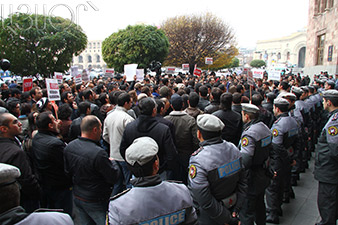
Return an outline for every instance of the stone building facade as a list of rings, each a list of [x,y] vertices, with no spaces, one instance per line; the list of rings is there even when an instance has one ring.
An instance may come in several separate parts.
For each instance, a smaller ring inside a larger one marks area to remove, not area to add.
[[[100,40],[95,40],[91,41],[89,41],[88,40],[87,47],[79,56],[74,56],[73,59],[73,66],[78,66],[80,70],[81,69],[89,69],[87,68],[102,69],[107,67],[107,66],[102,57],[102,41]]]
[[[254,53],[254,59],[263,59],[266,63],[267,67],[278,65],[284,65],[290,67],[303,68],[305,64],[306,40],[306,29],[303,29],[288,36],[274,39],[258,41],[256,45],[256,50]]]
[[[307,43],[306,60],[304,74],[307,74],[311,76],[318,74],[322,71],[326,71],[330,74],[338,73],[338,0],[310,0],[308,21],[307,38]]]

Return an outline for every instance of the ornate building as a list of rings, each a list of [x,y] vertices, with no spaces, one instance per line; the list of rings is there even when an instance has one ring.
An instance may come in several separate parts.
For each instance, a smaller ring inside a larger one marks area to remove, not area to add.
[[[102,49],[101,51],[102,41],[100,40],[96,40],[94,41],[88,41],[87,46],[87,48],[78,56],[74,56],[73,59],[73,66],[78,66],[80,70],[81,69],[94,68],[102,68],[102,69],[106,67],[106,63],[104,61],[102,57]]]
[[[307,74],[311,76],[318,74],[322,71],[326,71],[330,74],[338,73],[338,54],[337,50],[338,40],[338,0],[310,0],[308,21],[307,39],[307,43],[306,60],[304,74]]]
[[[294,67],[303,68],[305,64],[306,40],[306,29],[299,31],[288,36],[274,39],[258,41],[256,46],[256,50],[254,53],[254,59],[261,59],[265,61],[268,66],[273,66],[279,64],[283,64],[290,67]]]

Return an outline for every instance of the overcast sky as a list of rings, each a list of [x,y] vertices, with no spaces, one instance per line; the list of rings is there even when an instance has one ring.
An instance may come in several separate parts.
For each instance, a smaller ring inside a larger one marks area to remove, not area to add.
[[[236,35],[237,47],[255,47],[256,41],[287,36],[302,29],[307,26],[308,20],[308,14],[309,0],[203,0],[173,0],[169,1],[141,0],[113,0],[109,1],[97,0],[86,1],[74,0],[69,1],[63,0],[28,1],[12,0],[5,3],[0,3],[2,7],[3,15],[7,17],[12,7],[12,12],[27,12],[27,5],[31,13],[44,14],[43,9],[45,8],[45,15],[51,12],[55,15],[59,15],[71,19],[82,27],[89,40],[103,40],[112,33],[124,28],[128,25],[133,25],[137,23],[141,23],[159,26],[165,19],[179,15],[194,14],[202,14],[206,12],[210,12],[221,18],[233,28]],[[27,4],[21,6],[21,9],[17,9],[22,4]]]

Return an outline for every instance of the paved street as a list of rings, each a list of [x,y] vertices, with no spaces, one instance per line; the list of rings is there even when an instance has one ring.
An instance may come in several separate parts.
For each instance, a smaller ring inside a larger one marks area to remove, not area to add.
[[[301,173],[301,178],[298,182],[298,186],[294,187],[293,186],[296,197],[296,199],[291,199],[290,203],[286,204],[284,202],[283,206],[283,212],[284,216],[280,218],[280,225],[313,225],[321,220],[319,214],[317,207],[317,196],[318,182],[314,178],[313,173],[314,165],[314,161],[313,157],[310,163],[310,168],[306,170],[306,173]]]

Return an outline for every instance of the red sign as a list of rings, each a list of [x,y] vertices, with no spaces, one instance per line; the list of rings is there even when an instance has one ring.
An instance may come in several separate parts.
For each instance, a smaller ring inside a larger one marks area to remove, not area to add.
[[[54,83],[50,83],[50,89],[59,89],[58,84]]]
[[[182,70],[185,71],[189,71],[189,64],[182,64]]]
[[[33,87],[33,79],[31,78],[24,78],[23,81],[23,92],[30,91]]]
[[[205,59],[205,64],[210,65],[214,64],[213,63],[213,58],[207,57]]]
[[[201,76],[202,70],[200,68],[196,68],[195,67],[194,72],[193,74],[197,76]]]

